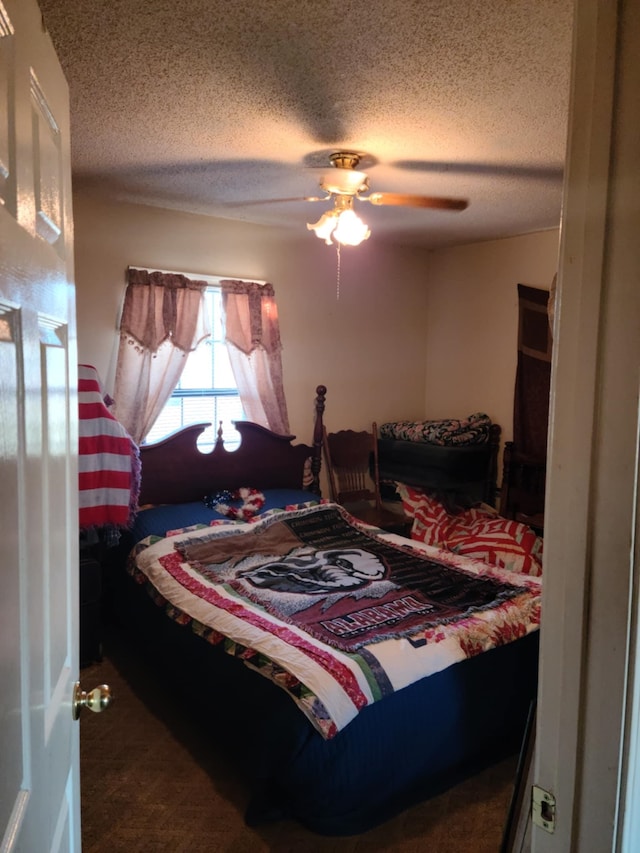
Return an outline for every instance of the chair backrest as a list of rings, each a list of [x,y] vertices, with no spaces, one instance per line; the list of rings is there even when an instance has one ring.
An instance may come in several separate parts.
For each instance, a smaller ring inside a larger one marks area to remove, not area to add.
[[[381,508],[377,455],[377,426],[374,421],[371,432],[347,430],[329,433],[324,429],[323,442],[331,495],[331,499],[344,505],[361,501],[374,501],[377,508]]]

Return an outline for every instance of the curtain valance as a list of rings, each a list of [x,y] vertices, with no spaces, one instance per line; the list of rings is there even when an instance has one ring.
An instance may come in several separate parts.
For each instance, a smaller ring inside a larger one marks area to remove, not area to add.
[[[191,280],[185,275],[130,267],[127,271],[127,284],[120,326],[120,340],[114,392],[116,415],[137,444],[141,443],[155,421],[178,382],[186,362],[186,354],[196,349],[199,343],[210,335],[203,299],[208,282]]]
[[[192,280],[181,274],[150,271],[143,269],[129,268],[127,272],[127,285],[120,327],[121,335],[128,337],[134,345],[155,353],[165,341],[170,341],[173,347],[186,353],[195,349],[200,341],[207,337],[209,333],[205,323],[205,313],[200,309],[207,281]]]
[[[274,289],[271,284],[234,280],[222,280],[221,284],[225,308],[225,330],[226,340],[248,356],[259,347],[271,355],[282,350],[279,328],[278,315]]]

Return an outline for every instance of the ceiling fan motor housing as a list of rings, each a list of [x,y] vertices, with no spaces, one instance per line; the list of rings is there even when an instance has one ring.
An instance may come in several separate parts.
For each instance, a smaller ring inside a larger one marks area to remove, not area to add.
[[[320,185],[323,190],[333,194],[353,196],[368,189],[368,177],[366,173],[359,171],[355,168],[360,160],[360,155],[352,152],[336,152],[329,157],[334,168],[330,173],[323,175],[320,181]]]
[[[369,179],[366,173],[356,170],[362,156],[354,152],[342,152],[331,153],[329,159],[333,167],[330,172],[320,178],[320,187],[336,200],[343,199],[368,201],[375,205],[407,206],[456,211],[466,210],[468,203],[466,199],[445,198],[401,193],[378,192],[367,195],[361,195],[369,190]]]

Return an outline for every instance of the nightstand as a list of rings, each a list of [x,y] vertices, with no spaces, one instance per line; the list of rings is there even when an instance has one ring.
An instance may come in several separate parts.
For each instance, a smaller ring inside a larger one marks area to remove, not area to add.
[[[364,522],[380,528],[385,532],[394,533],[409,538],[412,524],[412,520],[402,513],[389,509],[383,505],[379,511],[375,506],[366,502],[362,502],[358,504],[354,504],[344,507],[355,517]]]
[[[90,551],[81,550],[79,568],[79,625],[80,667],[84,667],[102,659],[102,629],[101,598],[102,587],[101,574],[101,564]]]

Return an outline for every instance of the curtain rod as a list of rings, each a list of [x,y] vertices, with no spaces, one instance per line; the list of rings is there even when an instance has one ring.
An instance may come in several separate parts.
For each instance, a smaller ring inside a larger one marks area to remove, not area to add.
[[[251,281],[261,285],[265,285],[267,280],[252,279],[248,279],[241,277],[228,275],[226,276],[206,274],[191,272],[168,270],[162,269],[155,267],[149,267],[145,265],[138,265],[132,264],[127,267],[128,270],[133,269],[143,270],[149,272],[160,272],[164,274],[181,275],[194,280],[201,280],[213,285],[218,285],[224,280]]]

